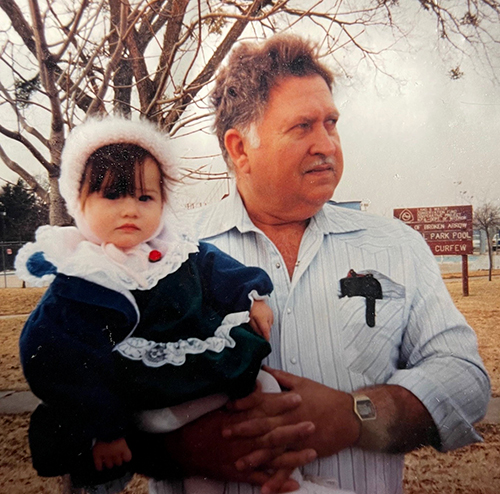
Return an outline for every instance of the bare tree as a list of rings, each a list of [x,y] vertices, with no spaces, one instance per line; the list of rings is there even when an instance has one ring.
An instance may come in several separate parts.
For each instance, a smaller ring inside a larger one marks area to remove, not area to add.
[[[479,230],[483,230],[486,235],[488,249],[489,263],[489,281],[492,281],[493,258],[492,257],[492,239],[495,233],[499,232],[500,226],[500,206],[496,206],[491,202],[484,204],[475,210],[474,215],[474,227]]]
[[[90,114],[101,113],[139,114],[157,122],[171,135],[187,129],[203,116],[205,88],[233,44],[243,36],[262,36],[275,31],[310,26],[321,36],[323,53],[335,58],[338,53],[358,54],[358,58],[376,67],[381,53],[371,48],[370,33],[387,32],[387,50],[406,36],[407,21],[397,0],[360,0],[355,4],[345,0],[80,0],[0,0],[0,6],[6,22],[0,34],[0,102],[5,116],[0,123],[0,159],[27,182],[40,197],[50,198],[51,224],[65,224],[68,220],[57,186],[61,152],[67,131]],[[489,0],[460,0],[447,7],[439,0],[413,0],[414,19],[428,17],[436,21],[436,40],[460,52],[466,51],[493,67],[489,57],[499,40],[497,27],[500,19],[500,3]],[[44,188],[4,143],[18,142],[27,156],[45,169],[49,178],[49,191]],[[456,78],[462,75],[459,65],[450,69],[450,77]]]

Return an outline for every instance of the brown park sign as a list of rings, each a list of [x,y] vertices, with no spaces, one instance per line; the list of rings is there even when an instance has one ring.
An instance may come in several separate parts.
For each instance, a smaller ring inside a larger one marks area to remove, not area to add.
[[[394,216],[406,223],[414,229],[422,234],[424,238],[430,247],[434,255],[468,255],[473,253],[473,214],[471,205],[466,205],[462,206],[428,207],[394,209]]]

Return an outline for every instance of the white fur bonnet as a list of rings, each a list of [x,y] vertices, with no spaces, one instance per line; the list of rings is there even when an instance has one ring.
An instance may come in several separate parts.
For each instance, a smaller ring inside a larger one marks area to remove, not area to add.
[[[100,118],[90,118],[72,130],[67,138],[61,157],[61,172],[59,180],[60,193],[66,202],[68,212],[74,217],[79,215],[80,210],[79,195],[80,184],[86,162],[93,152],[106,145],[118,143],[128,143],[137,145],[145,149],[157,160],[164,174],[168,177],[174,177],[176,165],[171,143],[167,134],[161,133],[153,123],[143,120],[137,121],[127,120],[121,117],[111,116]],[[164,179],[163,186],[166,198],[168,191],[168,181]]]

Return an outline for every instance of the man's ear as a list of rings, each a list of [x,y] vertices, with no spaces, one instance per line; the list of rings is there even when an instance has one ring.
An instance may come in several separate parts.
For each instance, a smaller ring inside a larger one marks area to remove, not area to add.
[[[247,173],[249,169],[249,165],[247,151],[248,142],[238,130],[232,128],[225,133],[224,140],[225,147],[235,168],[235,172],[240,172]]]

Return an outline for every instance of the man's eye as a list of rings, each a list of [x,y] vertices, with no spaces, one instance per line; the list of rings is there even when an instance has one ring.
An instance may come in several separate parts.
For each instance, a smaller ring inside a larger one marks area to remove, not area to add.
[[[153,200],[153,198],[149,195],[143,195],[139,196],[138,200],[142,202],[147,202]]]
[[[326,125],[331,128],[335,128],[337,124],[338,120],[337,118],[332,118],[327,120]]]
[[[300,123],[296,126],[300,129],[308,129],[310,127],[310,123],[306,122],[302,122],[304,123]]]

